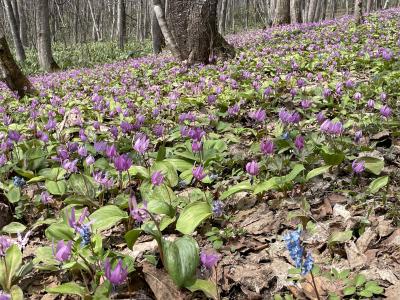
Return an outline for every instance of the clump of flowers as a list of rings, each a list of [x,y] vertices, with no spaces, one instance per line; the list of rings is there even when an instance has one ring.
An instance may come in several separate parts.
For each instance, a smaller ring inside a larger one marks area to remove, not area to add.
[[[303,276],[311,272],[313,265],[314,261],[312,257],[311,253],[306,253],[301,241],[301,235],[302,231],[300,229],[290,232],[284,236],[285,242],[290,255],[295,264],[296,268],[300,269]]]

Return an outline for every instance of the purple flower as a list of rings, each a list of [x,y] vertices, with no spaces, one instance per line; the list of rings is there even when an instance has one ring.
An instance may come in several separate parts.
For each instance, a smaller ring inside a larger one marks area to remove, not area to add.
[[[375,101],[373,99],[369,99],[367,103],[367,107],[373,109],[375,108]]]
[[[129,170],[129,169],[132,165],[132,161],[130,157],[126,154],[122,154],[114,158],[114,166],[116,170],[120,172]]]
[[[381,116],[385,118],[389,118],[391,116],[392,112],[392,111],[389,106],[385,105],[381,107],[380,112]]]
[[[57,261],[62,262],[69,260],[69,259],[71,255],[72,245],[72,241],[68,241],[66,244],[64,240],[60,240],[57,244],[55,252],[54,249],[54,244],[53,247],[53,254],[55,257]]]
[[[78,159],[71,161],[69,159],[62,161],[62,167],[69,173],[76,173],[78,170],[77,165]]]
[[[212,211],[214,216],[217,217],[221,217],[223,215],[223,211],[224,205],[222,201],[218,200],[212,202]]]
[[[202,266],[206,268],[207,269],[211,269],[217,265],[217,264],[220,259],[220,255],[216,253],[208,253],[204,251],[203,250],[200,254],[200,259]]]
[[[264,122],[266,118],[266,114],[265,110],[261,109],[258,109],[258,110],[250,112],[249,115],[250,118],[258,122]]]
[[[0,167],[4,166],[7,162],[7,158],[5,154],[1,154],[0,157]]]
[[[305,144],[305,140],[303,136],[300,135],[296,137],[294,142],[295,146],[298,150],[302,150],[303,149]]]
[[[94,147],[97,153],[98,152],[104,152],[107,148],[107,143],[102,141],[98,142],[96,142],[94,143]]]
[[[302,108],[307,109],[311,107],[312,103],[310,100],[302,100],[301,103]]]
[[[139,153],[143,155],[147,150],[149,146],[150,141],[145,135],[141,135],[136,141],[133,148]]]
[[[88,152],[85,146],[80,146],[78,149],[78,155],[80,155],[82,157],[86,157],[88,153]]]
[[[322,125],[321,124],[320,130],[325,133],[333,135],[340,135],[343,131],[343,127],[342,123],[338,121],[338,122],[335,123],[328,119],[327,120],[326,119]]]
[[[354,140],[356,143],[360,143],[359,142],[363,136],[363,134],[361,130],[356,132],[355,133]]]
[[[205,136],[206,132],[202,129],[198,127],[194,127],[196,128],[190,128],[188,132],[188,136],[194,141],[201,141],[201,139]]]
[[[117,156],[117,150],[115,144],[110,144],[112,145],[106,145],[105,150],[105,155],[109,158],[113,158]]]
[[[202,149],[202,142],[198,141],[194,141],[192,144],[192,152],[197,153],[201,151]]]
[[[329,88],[325,88],[323,92],[323,94],[324,98],[328,98],[332,93],[332,92]]]
[[[240,110],[240,107],[238,103],[236,103],[236,104],[230,107],[229,106],[227,111],[229,116],[232,117],[238,114]]]
[[[352,164],[352,166],[353,172],[357,174],[361,174],[365,169],[365,162],[361,160],[361,161],[354,160]]]
[[[0,291],[0,300],[11,300],[11,295],[4,293],[6,292]]]
[[[72,207],[70,216],[68,213],[68,210],[66,210],[66,213],[68,218],[68,222],[69,226],[77,231],[81,228],[85,219],[89,214],[88,209],[87,207],[84,208],[78,221],[76,221],[75,211],[75,207]]]
[[[2,235],[4,236],[0,236],[0,257],[6,256],[5,255],[5,254],[7,250],[12,244],[13,243],[11,239],[9,237]]]
[[[318,113],[316,117],[317,121],[319,124],[323,123],[326,119],[326,118],[323,112],[322,111]]]
[[[21,134],[17,131],[13,130],[9,130],[8,133],[8,137],[11,141],[15,142],[19,142],[22,138]]]
[[[41,200],[41,202],[45,205],[49,204],[53,202],[54,202],[54,200],[52,196],[46,191],[43,191],[40,196]]]
[[[164,180],[164,175],[159,171],[157,171],[153,173],[151,177],[151,181],[153,185],[157,186],[161,186],[163,184]]]
[[[274,153],[275,147],[274,142],[273,144],[272,140],[267,139],[263,139],[260,144],[261,152],[266,155],[270,155]]]
[[[200,181],[204,179],[206,176],[206,175],[204,171],[204,167],[201,165],[200,165],[197,167],[194,166],[192,170],[192,174],[196,180]]]
[[[82,142],[83,142],[87,141],[87,137],[85,133],[84,129],[80,129],[79,132],[79,137]]]
[[[104,173],[100,171],[93,174],[94,181],[101,185],[103,187],[107,189],[110,189],[113,185],[114,183],[112,178],[108,178],[107,173]]]
[[[144,201],[143,204],[143,208],[139,208],[137,202],[135,195],[132,194],[128,202],[130,214],[132,218],[136,220],[137,222],[141,223],[147,219],[148,218],[147,207],[147,202]]]
[[[246,171],[249,175],[253,176],[257,176],[259,172],[259,166],[257,162],[253,160],[253,161],[247,163],[246,166]]]
[[[87,156],[87,157],[85,161],[87,165],[88,166],[92,165],[95,161],[94,157],[91,155]]]
[[[357,101],[360,101],[362,97],[362,94],[360,92],[356,92],[354,95],[354,99]]]
[[[383,92],[380,94],[380,97],[381,101],[386,101],[387,98],[387,94]]]
[[[128,273],[127,268],[123,268],[122,260],[120,259],[119,259],[117,264],[113,271],[111,268],[111,265],[109,259],[107,258],[105,262],[104,269],[105,267],[105,277],[114,285],[119,285],[126,281]]]
[[[158,137],[162,137],[164,135],[165,127],[163,125],[157,124],[153,127],[153,130],[154,134]]]

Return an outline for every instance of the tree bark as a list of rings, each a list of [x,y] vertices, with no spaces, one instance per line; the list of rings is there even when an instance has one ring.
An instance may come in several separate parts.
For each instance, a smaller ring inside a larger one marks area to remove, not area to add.
[[[119,48],[124,50],[126,31],[126,15],[125,0],[118,0],[118,28],[119,44]]]
[[[222,35],[223,34],[225,33],[225,26],[226,22],[227,10],[228,0],[222,0],[221,6],[221,10],[219,22],[219,31]]]
[[[307,21],[309,22],[313,22],[315,14],[316,14],[316,10],[318,2],[318,0],[310,0],[309,6],[308,9],[308,14]]]
[[[37,36],[37,42],[39,63],[43,71],[49,72],[58,70],[59,68],[54,59],[52,54],[51,43],[51,38],[49,20],[49,11],[48,0],[37,0]]]
[[[290,0],[290,15],[291,23],[293,24],[302,22],[301,7],[301,1],[299,0]]]
[[[372,4],[372,0],[367,0],[366,14],[367,13],[368,15],[371,11]]]
[[[28,34],[28,29],[26,17],[25,12],[23,0],[17,0],[18,9],[19,13],[19,28],[20,38],[23,45],[23,46],[28,47],[29,45],[28,41],[28,37],[27,32]]]
[[[28,94],[34,93],[34,90],[30,82],[27,78],[22,72],[14,60],[11,53],[5,37],[0,35],[0,80],[5,82],[8,87],[13,91],[16,91],[21,98]]]
[[[363,21],[363,15],[362,4],[362,0],[357,0],[355,1],[354,16],[356,24],[361,24]]]
[[[153,10],[151,21],[152,42],[153,44],[153,54],[157,54],[161,53],[162,49],[165,45],[165,40],[159,24],[157,20],[157,17],[155,11]],[[161,7],[163,11],[165,10],[163,1],[160,1]]]
[[[20,38],[18,26],[19,26],[16,20],[12,6],[10,0],[3,0],[3,1],[7,15],[9,22],[10,27],[12,36],[13,39],[16,52],[16,57],[18,62],[23,62],[26,58],[24,49]]]
[[[215,55],[225,57],[234,57],[235,51],[233,47],[227,43],[223,37],[219,33],[217,27],[217,10],[218,0],[176,0],[166,2],[166,8],[168,12],[167,17],[166,24],[160,23],[159,13],[156,12],[159,23],[168,44],[171,44],[165,33],[165,28],[169,29],[173,40],[179,48],[179,58],[182,60],[187,60],[189,64],[200,63],[210,63],[210,58]],[[153,0],[153,4],[160,1]],[[154,5],[156,10],[158,5]]]
[[[287,24],[290,23],[290,18],[291,20],[290,13],[290,0],[278,0],[276,4],[275,15],[273,23],[274,26],[283,24]]]

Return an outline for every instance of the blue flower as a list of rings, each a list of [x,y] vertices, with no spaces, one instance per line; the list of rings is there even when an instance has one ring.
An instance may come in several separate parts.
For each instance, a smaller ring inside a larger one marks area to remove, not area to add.
[[[222,201],[217,200],[212,203],[212,211],[214,216],[217,217],[221,217],[223,215],[223,211],[224,205],[222,202]]]
[[[82,238],[81,246],[83,247],[87,245],[91,242],[91,233],[90,228],[87,224],[83,224],[78,230],[78,231]]]
[[[20,187],[24,186],[26,182],[25,181],[23,178],[16,176],[14,176],[13,179],[13,183],[15,187]]]

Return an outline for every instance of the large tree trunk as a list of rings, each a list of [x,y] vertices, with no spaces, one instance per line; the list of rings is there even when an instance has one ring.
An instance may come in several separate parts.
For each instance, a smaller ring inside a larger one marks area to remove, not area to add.
[[[318,2],[318,0],[310,0],[309,6],[308,9],[308,14],[307,21],[309,22],[313,22],[315,14],[316,14],[316,10]]]
[[[25,57],[25,52],[20,38],[19,31],[19,25],[17,22],[12,5],[11,4],[10,0],[3,0],[8,19],[15,48],[17,61],[22,62],[25,60],[26,56]]]
[[[356,24],[361,24],[363,21],[363,15],[362,4],[362,0],[357,0],[355,1],[354,16]]]
[[[59,68],[54,59],[52,54],[51,43],[51,38],[49,20],[49,11],[48,0],[37,0],[37,28],[37,42],[39,63],[43,71],[49,72],[58,70]]]
[[[275,13],[275,15],[273,23],[274,26],[283,24],[287,24],[290,23],[290,0],[278,0],[276,4]]]
[[[26,94],[30,94],[34,92],[34,90],[30,82],[22,72],[14,60],[11,53],[5,37],[0,35],[0,80],[5,82],[8,87],[13,91],[16,91],[20,97],[24,97]]]
[[[291,23],[293,24],[302,22],[301,7],[301,1],[299,0],[290,0],[290,15]]]
[[[153,41],[153,54],[157,54],[161,53],[162,49],[165,45],[165,40],[159,24],[157,20],[157,17],[155,11],[153,10],[151,21],[152,43]],[[161,8],[164,12],[164,2],[163,0],[159,3],[161,4]]]
[[[368,15],[371,11],[372,4],[372,0],[367,0],[366,14],[367,13]]]
[[[124,50],[126,31],[126,17],[125,4],[125,0],[118,0],[118,15],[117,13],[118,19],[118,28],[119,44],[119,48]]]
[[[163,22],[162,10],[159,5],[159,1],[153,0],[154,8],[162,31],[167,43],[171,48],[173,53],[181,60],[187,60],[189,64],[198,63],[209,63],[209,59],[215,55],[226,57],[232,57],[236,54],[234,48],[226,42],[224,38],[218,33],[217,26],[217,10],[218,0],[184,0],[166,1],[166,7],[167,13],[166,23]]]

